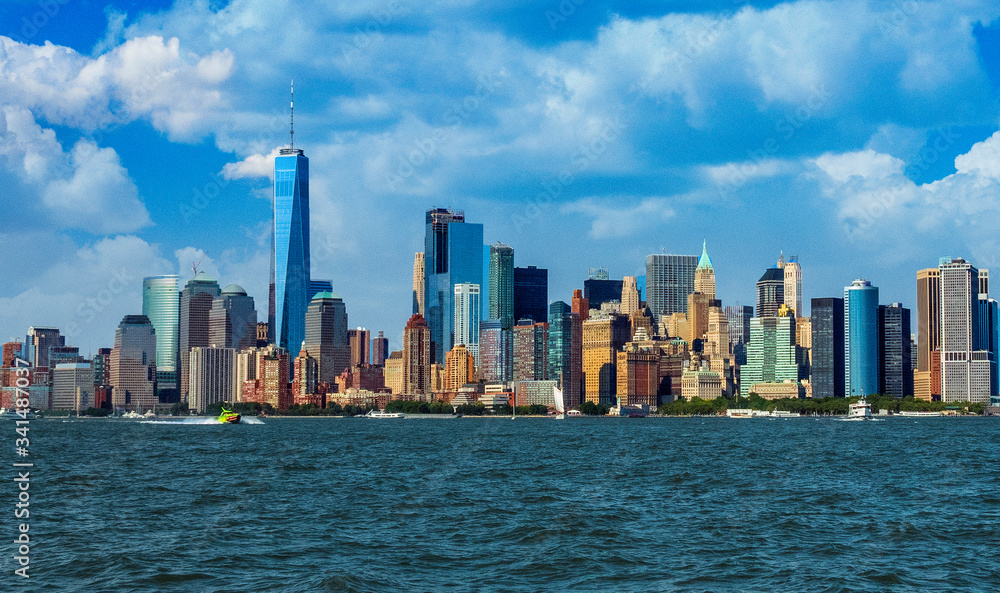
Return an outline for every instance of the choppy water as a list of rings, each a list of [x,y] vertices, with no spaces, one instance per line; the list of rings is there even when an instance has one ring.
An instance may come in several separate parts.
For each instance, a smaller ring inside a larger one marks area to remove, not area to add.
[[[2,551],[1,591],[819,591],[1000,590],[1000,423],[993,419],[893,419],[869,424],[821,419],[537,419],[356,419],[268,419],[261,425],[183,425],[141,422],[39,420],[33,422],[32,577],[26,585],[11,576],[13,545]],[[0,507],[5,533],[12,535],[13,489],[5,479]],[[0,423],[0,432],[13,443],[13,425]]]

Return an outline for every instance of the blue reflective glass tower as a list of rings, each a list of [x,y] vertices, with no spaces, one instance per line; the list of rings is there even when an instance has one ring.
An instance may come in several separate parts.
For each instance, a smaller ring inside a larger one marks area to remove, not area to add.
[[[847,396],[865,396],[878,393],[879,387],[879,289],[866,280],[855,280],[850,287],[846,287],[844,296],[845,388]]]
[[[465,223],[464,212],[436,208],[426,211],[425,258],[425,317],[431,332],[431,362],[444,363],[445,354],[454,346],[454,285],[466,283],[481,285],[483,281],[483,224]]]
[[[272,327],[276,328],[278,346],[297,352],[305,336],[305,315],[308,304],[310,288],[309,205],[309,177],[308,160],[301,149],[282,148],[274,163],[274,272],[275,316]]]

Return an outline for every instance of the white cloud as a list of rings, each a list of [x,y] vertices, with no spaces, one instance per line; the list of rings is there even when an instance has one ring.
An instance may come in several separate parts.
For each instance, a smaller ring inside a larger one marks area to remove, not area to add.
[[[655,196],[642,198],[638,202],[628,195],[607,198],[588,197],[562,206],[560,212],[564,214],[581,214],[591,219],[590,236],[595,239],[603,239],[632,236],[645,231],[651,231],[677,215],[671,205],[673,198]]]
[[[273,178],[274,163],[274,159],[279,153],[280,148],[275,148],[268,155],[254,154],[247,157],[241,161],[234,163],[226,163],[221,172],[224,179],[230,180],[248,178]]]

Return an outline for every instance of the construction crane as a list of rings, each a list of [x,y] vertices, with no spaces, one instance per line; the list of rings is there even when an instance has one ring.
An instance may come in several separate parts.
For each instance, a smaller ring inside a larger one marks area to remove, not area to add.
[[[197,262],[192,262],[192,266],[194,273],[196,277],[198,272],[198,267],[203,261],[207,255],[207,253],[202,255],[201,259]]]

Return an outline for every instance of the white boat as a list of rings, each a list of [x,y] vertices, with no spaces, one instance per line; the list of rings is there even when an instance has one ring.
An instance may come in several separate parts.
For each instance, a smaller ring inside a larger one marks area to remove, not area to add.
[[[871,408],[865,398],[862,398],[856,402],[849,404],[848,416],[846,420],[856,421],[871,420],[872,416]]]
[[[938,417],[942,416],[942,412],[926,411],[900,411],[898,414],[903,417]]]
[[[801,413],[789,411],[773,410],[769,415],[770,417],[781,418],[790,418],[801,417]]]
[[[400,418],[404,418],[404,413],[394,413],[386,412],[378,410],[372,410],[364,417],[371,418],[381,419]]]
[[[726,413],[727,417],[731,418],[742,419],[749,419],[754,417],[753,411],[749,409],[745,409],[731,408],[732,409],[727,409]]]
[[[566,413],[564,399],[562,390],[554,386],[553,387],[553,393],[556,411],[557,411],[556,419],[561,420],[566,418]]]

